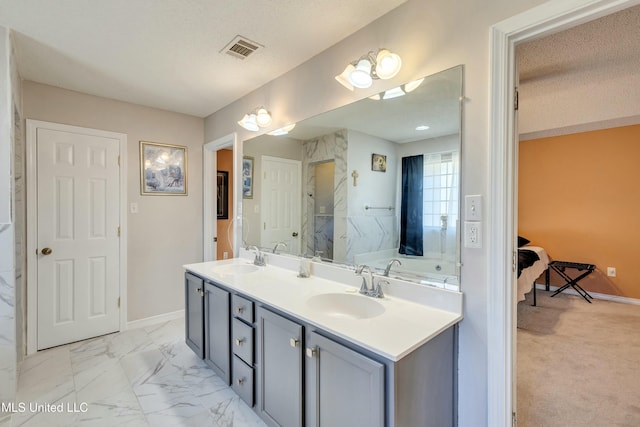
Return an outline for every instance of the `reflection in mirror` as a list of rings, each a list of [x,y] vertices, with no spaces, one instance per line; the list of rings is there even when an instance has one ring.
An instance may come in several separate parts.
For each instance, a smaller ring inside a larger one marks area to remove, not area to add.
[[[243,142],[243,155],[254,159],[252,198],[243,198],[243,242],[272,250],[280,242],[279,252],[321,257],[342,264],[365,264],[383,271],[395,258],[389,275],[457,285],[459,266],[459,200],[461,129],[462,65],[382,93],[376,97],[368,98],[300,122],[288,135],[278,136],[263,135]]]

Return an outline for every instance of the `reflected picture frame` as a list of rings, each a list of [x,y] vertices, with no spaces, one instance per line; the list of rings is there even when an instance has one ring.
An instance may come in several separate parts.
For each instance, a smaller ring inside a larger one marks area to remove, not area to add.
[[[242,163],[242,192],[243,198],[248,199],[253,199],[253,179],[254,161],[254,157],[244,156]]]
[[[386,165],[387,167],[386,159],[386,155],[379,154],[373,153],[372,156],[372,163],[371,170],[374,171],[382,172],[386,172]]]
[[[229,171],[217,171],[217,219],[228,219],[229,211],[229,186],[228,182]]]
[[[183,146],[144,141],[140,141],[140,173],[141,195],[187,195],[187,147]]]

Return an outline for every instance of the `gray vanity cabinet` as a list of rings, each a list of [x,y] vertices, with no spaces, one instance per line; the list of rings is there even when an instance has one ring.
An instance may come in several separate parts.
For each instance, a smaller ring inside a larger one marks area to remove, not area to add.
[[[303,425],[303,364],[302,343],[303,329],[301,325],[259,306],[257,313],[258,323],[257,327],[258,339],[257,371],[258,376],[257,393],[257,412],[266,423],[271,426],[294,427]]]
[[[228,384],[230,383],[231,371],[230,354],[230,292],[210,282],[206,282],[204,286],[205,290],[204,305],[205,333],[205,347],[204,360],[216,373],[220,377]]]
[[[204,280],[190,273],[185,273],[185,337],[186,343],[201,359],[204,358],[204,288]]]
[[[384,384],[385,366],[378,362],[321,335],[312,331],[306,344],[306,359],[305,363],[306,377],[306,427],[337,426],[364,427],[383,427],[385,423],[385,389]]]

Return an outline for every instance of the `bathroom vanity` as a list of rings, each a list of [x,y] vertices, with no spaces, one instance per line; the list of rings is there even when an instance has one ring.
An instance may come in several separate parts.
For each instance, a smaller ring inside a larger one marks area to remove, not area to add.
[[[455,324],[462,319],[462,293],[388,278],[382,284],[385,298],[373,298],[358,293],[362,278],[355,275],[353,271],[323,263],[312,263],[312,275],[309,279],[296,277],[300,259],[269,254],[266,266],[255,266],[248,257],[185,265],[186,343],[270,426],[445,426],[454,424],[455,342]]]

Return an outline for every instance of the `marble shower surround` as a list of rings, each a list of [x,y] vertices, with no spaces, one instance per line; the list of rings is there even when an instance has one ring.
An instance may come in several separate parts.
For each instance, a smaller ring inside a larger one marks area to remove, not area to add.
[[[304,198],[302,205],[302,244],[303,252],[314,255],[314,241],[315,235],[314,222],[314,199],[308,194],[314,194],[315,182],[315,169],[314,164],[330,161],[334,161],[334,205],[333,232],[333,257],[336,262],[346,262],[347,253],[347,130],[342,130],[303,142],[303,155],[302,170]]]

